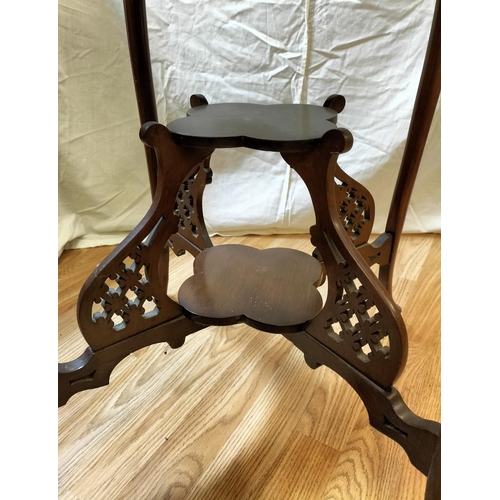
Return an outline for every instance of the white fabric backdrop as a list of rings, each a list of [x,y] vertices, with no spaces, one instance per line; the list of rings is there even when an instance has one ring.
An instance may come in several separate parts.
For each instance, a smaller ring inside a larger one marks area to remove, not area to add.
[[[352,150],[339,158],[342,167],[371,191],[376,203],[375,232],[382,232],[403,151],[428,39],[435,0],[258,0],[148,0],[148,22],[159,118],[162,123],[185,115],[191,93],[203,93],[210,102],[305,103],[322,105],[327,96],[335,92],[345,95],[348,104],[339,118],[339,125],[349,129],[355,138]],[[86,3],[76,0],[59,0],[59,254],[65,249],[118,243],[141,220],[151,201],[143,146],[138,137],[139,121],[128,54],[122,0],[104,0]],[[214,182],[205,190],[204,211],[208,228],[212,233],[227,234],[306,232],[314,221],[309,195],[302,182],[275,153],[256,152],[244,148],[216,151],[213,156]],[[405,232],[440,232],[440,109],[438,105],[405,226]]]

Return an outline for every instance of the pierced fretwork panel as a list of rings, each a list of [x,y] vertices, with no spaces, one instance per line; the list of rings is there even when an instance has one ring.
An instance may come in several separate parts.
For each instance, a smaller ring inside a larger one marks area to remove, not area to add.
[[[165,248],[169,233],[172,229],[172,224],[161,217],[148,235],[144,239],[121,244],[125,247],[122,252],[118,253],[119,248],[104,261],[90,278],[89,286],[83,288],[80,298],[79,322],[82,333],[89,344],[95,350],[100,349],[179,316],[180,308],[166,293],[167,282],[165,272],[168,267],[168,252]]]
[[[169,239],[169,244],[177,255],[180,255],[187,251],[196,256],[203,249],[213,246],[211,242],[206,229],[203,216],[202,205],[202,198],[204,189],[206,185],[211,183],[212,179],[212,171],[209,166],[209,158],[199,165],[186,177],[181,186],[174,204],[173,211],[179,219],[178,231]]]
[[[368,363],[377,358],[381,360],[388,359],[390,352],[389,334],[378,309],[365,289],[345,264],[339,264],[341,276],[337,282],[341,297],[333,304],[333,316],[327,321],[332,327],[326,331],[328,335],[339,343],[345,343],[360,361]]]
[[[374,221],[375,209],[373,197],[365,187],[345,173],[341,168],[337,166],[335,177],[335,181],[340,192],[339,198],[339,212],[340,218],[346,230],[356,246],[366,243],[370,237]]]
[[[341,250],[348,256],[348,249],[340,237],[337,246],[328,234],[314,225],[311,229],[312,243],[318,245],[323,256],[327,256],[324,269],[328,279],[328,293],[324,308],[319,315],[306,326],[306,331],[381,387],[389,387],[395,380],[406,359],[406,329],[399,312],[389,297],[384,295],[384,289],[370,269],[363,270],[355,255],[350,256],[349,261],[342,255]],[[345,243],[352,245],[346,238]]]
[[[335,172],[336,172],[334,180],[339,192],[337,196],[339,211],[339,217],[342,224],[356,247],[363,247],[363,253],[370,266],[387,258],[387,254],[388,246],[384,247],[384,256],[380,250],[368,244],[374,222],[375,210],[374,200],[370,192],[361,184],[346,174],[337,164]],[[323,262],[319,249],[316,248],[312,254],[321,262]]]
[[[95,323],[103,323],[117,332],[125,328],[131,319],[136,321],[145,320],[158,315],[160,301],[154,294],[149,277],[148,266],[142,263],[142,255],[147,248],[141,243],[135,253],[119,265],[118,273],[109,277],[101,289],[101,296],[95,300],[96,305],[93,307],[92,318]]]

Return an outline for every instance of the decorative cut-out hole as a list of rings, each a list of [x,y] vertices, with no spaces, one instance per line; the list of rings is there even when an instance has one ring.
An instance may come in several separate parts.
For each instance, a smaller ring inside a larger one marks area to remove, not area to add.
[[[362,352],[367,355],[371,352],[370,346],[367,344],[366,344],[362,346],[361,349]]]
[[[149,283],[147,269],[145,265],[142,265],[139,270],[136,274],[138,279],[140,283],[145,284],[145,285]]]
[[[159,313],[159,309],[157,306],[157,302],[156,298],[152,297],[150,297],[143,302],[144,314],[141,316],[145,319],[147,319],[155,316]]]
[[[352,316],[352,312],[350,310],[340,315],[340,319],[344,325],[344,329],[358,329],[358,324],[355,317],[354,319]]]
[[[388,335],[386,335],[380,340],[380,344],[384,347],[389,348],[390,346],[390,340]]]
[[[334,340],[339,343],[343,340],[341,336],[342,330],[340,323],[336,322],[335,322],[331,325],[331,329],[327,329],[327,335]]]
[[[121,316],[115,313],[114,313],[111,318],[112,323],[113,321],[114,327],[113,325],[113,330],[117,331],[121,330],[125,328],[126,324]]]
[[[373,318],[379,312],[377,307],[374,305],[372,305],[366,312],[370,318]]]
[[[102,301],[98,301],[100,302],[94,302],[92,306],[91,316],[95,322],[98,318],[103,317],[104,313],[104,309],[103,306]]]
[[[370,362],[370,358],[368,355],[371,351],[370,347],[366,344],[362,346],[361,347],[359,342],[357,342],[353,344],[353,348],[355,352],[358,359],[365,363],[366,363]]]
[[[129,268],[130,269],[134,266],[135,262],[130,256],[127,256],[123,261],[124,266],[125,264],[125,268]]]
[[[356,211],[359,211],[357,212],[364,210],[365,206],[366,200],[367,199],[362,196],[360,196],[357,200],[353,201],[356,206]]]
[[[72,386],[82,383],[89,383],[94,381],[94,378],[97,370],[95,370],[88,375],[87,375],[74,380],[70,380],[69,385]]]
[[[105,284],[109,289],[111,291],[116,289],[117,287],[116,278],[107,278],[105,282]]]

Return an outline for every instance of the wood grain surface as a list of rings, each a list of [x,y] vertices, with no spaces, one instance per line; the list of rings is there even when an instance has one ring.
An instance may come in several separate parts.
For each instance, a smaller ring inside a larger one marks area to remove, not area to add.
[[[324,366],[311,371],[299,350],[281,336],[262,332],[243,325],[210,327],[190,336],[179,350],[157,344],[138,351],[124,359],[112,373],[109,386],[77,394],[59,411],[59,500],[200,500],[281,499],[314,500],[410,500],[423,498],[426,478],[410,464],[404,451],[397,444],[370,427],[364,406],[353,390],[335,373]],[[431,234],[402,236],[394,283],[395,300],[401,306],[409,335],[409,353],[407,367],[395,385],[411,409],[422,417],[440,421],[440,235]],[[59,260],[59,362],[75,359],[86,347],[76,324],[75,306],[79,290],[88,275],[113,247],[66,251]],[[261,248],[288,247],[311,253],[312,248],[307,235],[214,238],[214,244],[235,243]],[[173,257],[168,292],[174,299],[182,282],[192,275],[192,256]]]

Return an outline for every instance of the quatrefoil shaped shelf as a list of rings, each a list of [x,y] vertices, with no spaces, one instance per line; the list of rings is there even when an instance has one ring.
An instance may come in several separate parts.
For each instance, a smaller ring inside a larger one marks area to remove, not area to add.
[[[222,103],[220,104],[200,104],[188,110],[186,117],[175,120],[167,124],[175,142],[182,146],[201,148],[226,148],[245,147],[258,150],[282,152],[297,152],[306,151],[318,144],[325,134],[330,133],[332,145],[337,153],[344,153],[352,147],[352,135],[348,130],[336,127],[338,111],[326,106],[291,104],[268,105],[245,103]]]
[[[186,315],[199,324],[208,325],[230,325],[243,322],[260,330],[272,333],[292,333],[302,330],[305,323],[314,317],[321,311],[323,304],[321,295],[317,289],[323,278],[322,266],[316,259],[301,251],[285,248],[274,248],[261,250],[242,245],[222,245],[209,248],[197,255],[194,261],[194,274],[183,283],[178,292],[178,301],[184,309]]]

